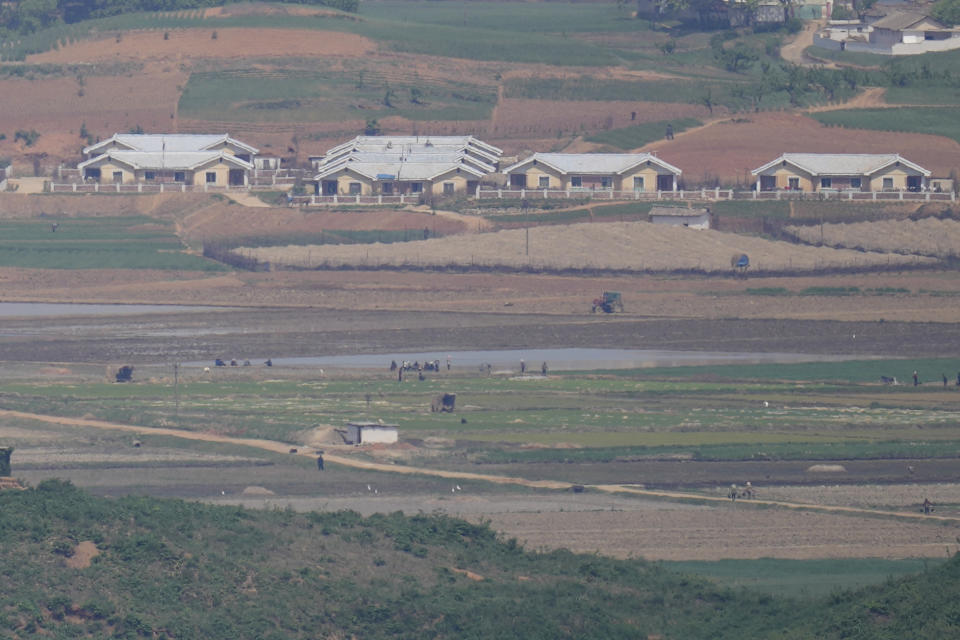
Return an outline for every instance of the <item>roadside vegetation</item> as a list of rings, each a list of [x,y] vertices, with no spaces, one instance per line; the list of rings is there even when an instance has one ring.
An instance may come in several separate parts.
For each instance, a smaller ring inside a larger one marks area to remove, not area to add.
[[[501,540],[487,527],[439,515],[380,515],[364,518],[353,512],[256,511],[153,498],[96,499],[66,482],[48,479],[32,490],[0,492],[0,554],[6,585],[0,598],[0,630],[9,637],[101,638],[311,638],[344,633],[369,638],[490,638],[521,635],[525,638],[630,638],[655,636],[691,638],[895,638],[938,639],[954,635],[960,567],[956,558],[922,572],[857,591],[833,590],[829,596],[804,600],[766,593],[764,587],[735,590],[667,569],[669,565],[569,553],[525,551],[515,540]],[[713,573],[735,583],[723,566],[714,564]]]

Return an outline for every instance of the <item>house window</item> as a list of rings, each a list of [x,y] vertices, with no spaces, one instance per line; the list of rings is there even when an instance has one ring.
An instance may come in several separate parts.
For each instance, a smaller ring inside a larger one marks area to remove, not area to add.
[[[788,177],[788,190],[799,190],[800,188],[799,181],[799,177]]]
[[[350,195],[360,195],[362,187],[360,182],[350,182],[348,186],[348,191]]]
[[[613,178],[604,176],[605,177],[601,177],[601,187],[604,188],[611,188],[612,186],[612,179]]]
[[[454,193],[455,186],[453,182],[444,182],[443,185],[443,193],[446,195],[450,195]]]
[[[393,192],[393,183],[387,182],[381,184],[381,193],[387,195],[391,195]]]
[[[831,188],[832,186],[832,179],[830,178],[821,178],[820,183],[820,187],[823,188]]]
[[[122,171],[114,171],[112,174],[112,178],[114,183],[122,183],[123,181],[123,175]]]
[[[862,178],[857,177],[855,178],[851,178],[850,185],[852,189],[861,189],[862,187]]]
[[[157,178],[155,172],[151,171],[146,171],[144,175],[144,179],[148,181],[153,181]]]
[[[572,176],[570,181],[571,187],[577,188],[582,187],[582,177],[580,176]]]
[[[883,189],[893,189],[894,187],[893,177],[884,177],[883,180],[882,185],[883,183]]]
[[[423,183],[419,182],[414,182],[410,184],[410,189],[412,193],[421,193],[423,190]]]
[[[640,176],[633,177],[633,187],[635,191],[640,191],[640,192],[644,191],[645,187],[644,182],[644,177]]]
[[[217,179],[216,173],[214,172],[205,172],[205,181],[209,184],[216,183]]]
[[[185,173],[181,171],[179,171],[174,173],[174,181],[177,182],[185,182]]]
[[[539,179],[539,187],[544,189],[549,188],[550,184],[550,180],[549,176],[540,176]]]

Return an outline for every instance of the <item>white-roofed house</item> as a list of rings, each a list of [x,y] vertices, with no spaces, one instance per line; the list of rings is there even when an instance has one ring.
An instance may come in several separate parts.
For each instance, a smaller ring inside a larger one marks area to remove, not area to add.
[[[926,189],[926,179],[931,175],[930,171],[896,154],[844,154],[786,153],[751,172],[756,178],[755,190],[764,191],[786,190],[807,192],[834,191],[921,191]]]
[[[505,169],[512,189],[591,190],[628,191],[641,192],[676,191],[681,170],[650,153],[622,154],[587,153],[579,154],[550,153],[537,153]]]
[[[225,135],[153,134],[116,134],[108,139],[87,147],[82,152],[88,158],[77,166],[85,180],[105,184],[156,183],[174,183],[187,185],[220,187],[248,185],[257,149]]]
[[[869,42],[871,46],[881,48],[893,54],[905,54],[947,50],[960,47],[960,31],[954,28],[947,27],[923,12],[895,11],[870,24]]]
[[[316,194],[324,196],[350,195],[354,196],[411,194],[450,195],[475,191],[481,180],[496,171],[502,151],[471,136],[359,136],[328,151],[316,164]]]

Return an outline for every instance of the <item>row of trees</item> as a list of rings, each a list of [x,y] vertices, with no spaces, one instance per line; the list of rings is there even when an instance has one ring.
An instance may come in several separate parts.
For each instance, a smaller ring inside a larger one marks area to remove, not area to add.
[[[126,13],[156,11],[174,11],[221,6],[234,0],[22,0],[18,3],[3,3],[0,9],[0,27],[10,32],[29,34],[62,22],[71,23],[89,19],[102,18]],[[279,0],[296,4],[321,5],[355,13],[359,7],[359,0]]]

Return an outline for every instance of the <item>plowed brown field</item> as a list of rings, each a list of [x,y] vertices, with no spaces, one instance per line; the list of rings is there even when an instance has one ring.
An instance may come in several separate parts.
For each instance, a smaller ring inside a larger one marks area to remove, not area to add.
[[[866,131],[827,127],[801,113],[762,112],[716,121],[704,127],[685,131],[670,141],[660,140],[642,147],[643,151],[657,150],[661,157],[683,170],[684,180],[693,185],[707,178],[718,177],[723,183],[750,180],[749,171],[787,152],[855,153],[898,153],[932,171],[934,176],[946,176],[960,164],[960,143],[944,137],[909,133]]]
[[[285,56],[295,55],[305,57],[344,56],[359,56],[376,50],[376,44],[365,37],[342,32],[311,30],[228,28],[219,28],[212,22],[210,28],[169,30],[137,31],[119,39],[112,37],[95,40],[82,40],[55,50],[28,56],[28,63],[65,63],[106,61],[161,60],[172,62],[189,61],[197,59],[212,59]],[[211,36],[214,29],[217,33],[216,40]],[[164,40],[164,33],[169,33],[169,38]]]

